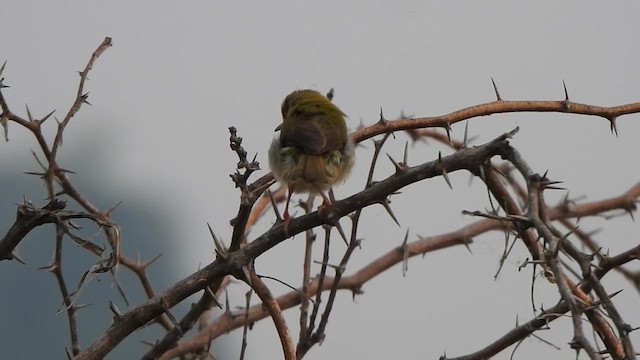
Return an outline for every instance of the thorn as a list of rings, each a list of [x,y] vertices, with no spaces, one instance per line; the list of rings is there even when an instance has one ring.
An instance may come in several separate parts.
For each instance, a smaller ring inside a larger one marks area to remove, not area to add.
[[[400,226],[399,222],[395,215],[391,209],[389,205],[390,202],[386,199],[383,201],[379,203],[384,207],[387,212],[398,226]]]
[[[549,170],[547,168],[542,176],[542,179],[546,179],[547,177],[547,175]]]
[[[264,275],[256,274],[260,279],[267,279],[275,281],[283,285],[296,292],[300,295],[308,300],[315,305],[317,302],[306,294],[297,288],[284,281],[274,277]]]
[[[55,111],[56,110],[53,110],[40,120],[40,123],[42,123],[46,121]]]
[[[7,62],[5,59],[5,61],[1,67],[0,68],[0,76],[1,76],[5,68]]]
[[[513,136],[519,132],[519,126],[516,126],[513,130],[505,134],[505,137],[511,139],[509,138],[513,138]]]
[[[151,259],[143,263],[140,263],[140,261],[138,258],[138,264],[144,269],[148,268],[150,265],[160,258],[160,257],[164,254],[160,253]]]
[[[325,228],[325,231],[330,231],[331,227],[336,227],[342,239],[346,246],[350,246],[344,231],[339,221],[340,220],[333,220],[329,219],[329,224],[325,224],[324,223],[323,228]],[[333,193],[333,189],[331,188],[329,189],[330,203],[334,203],[336,201]],[[320,216],[320,209],[321,211],[320,207],[318,210]]]
[[[213,291],[208,285],[206,288],[205,286],[205,292],[207,292],[211,297],[213,302],[218,308],[222,309],[222,306],[219,301],[217,297]]]
[[[164,313],[166,314],[169,319],[172,323],[178,330],[182,335],[182,329],[179,323],[173,314],[170,311],[169,312],[170,308],[163,297],[160,297],[159,301]]]
[[[449,178],[447,172],[442,165],[442,158],[441,153],[439,150],[438,159],[436,162],[436,166],[440,171],[446,182],[450,188],[451,189],[453,190],[453,188]]]
[[[31,113],[29,107],[27,106],[29,105],[25,103],[25,106],[27,114],[28,120],[31,122],[35,121],[34,120]]]
[[[16,254],[11,252],[9,260],[15,260],[24,265],[26,265],[26,262],[20,257]]]
[[[380,117],[378,123],[380,124],[384,124],[387,120],[384,118],[382,106],[380,108]]]
[[[338,219],[334,223],[330,225],[335,226],[339,233],[345,244],[345,245],[349,246],[349,243],[346,236],[344,231]],[[330,201],[331,203],[335,203],[336,201],[335,196],[333,190],[333,188],[329,188],[328,194],[329,194]],[[310,201],[313,202],[313,201],[314,200]],[[329,230],[330,232],[330,227]]]
[[[112,301],[109,301],[109,308],[114,315],[114,316],[116,320],[122,318],[122,313]]]
[[[403,164],[406,169],[408,162],[408,141],[406,141],[405,144],[404,152],[403,157]]]
[[[465,122],[464,136],[463,139],[462,148],[467,148],[468,146],[468,120],[466,121]],[[498,96],[498,101],[500,101],[499,94]],[[492,80],[493,82],[493,79]],[[495,87],[495,84],[494,85]]]
[[[351,289],[352,295],[352,301],[356,302],[355,301],[355,299],[357,295],[361,295],[365,293],[364,292],[361,287],[359,287]]]
[[[105,214],[108,218],[115,210],[115,209],[121,205],[123,201],[122,200],[120,201],[106,211]]]
[[[269,196],[272,207],[276,216],[276,223],[279,223],[283,221],[283,220],[279,211],[278,210],[276,202],[273,196],[273,193],[269,190],[267,190],[267,195]]]
[[[612,134],[615,134],[616,137],[618,137],[618,134],[616,122],[617,117],[613,116],[607,119],[610,121],[610,129]]]
[[[503,99],[501,97],[496,84],[492,76],[491,79],[493,86],[497,101],[502,101]]]
[[[348,241],[344,231],[339,221],[336,221],[336,223],[331,225],[327,224],[324,224],[323,227],[326,231],[330,231],[332,226],[336,228],[338,231],[341,238],[347,247],[349,246],[349,241]],[[315,239],[315,233],[314,235],[314,241]]]
[[[473,255],[473,252],[469,245],[470,241],[471,242],[473,241],[468,239],[470,238],[466,237],[465,236],[462,243],[470,254]]]
[[[637,208],[635,204],[631,204],[631,206],[629,208],[625,209],[626,211],[629,215],[632,221],[635,221],[634,215],[633,214],[636,209],[637,211]]]
[[[453,189],[453,188],[447,173],[446,170],[442,169],[442,174],[448,186],[449,186],[452,191]]]
[[[402,271],[403,277],[405,277],[408,270],[408,264],[409,252],[407,244],[408,238],[409,229],[407,229],[404,239],[402,243],[403,254]]]
[[[81,96],[82,102],[87,104],[91,106],[93,105],[89,102],[88,103],[89,92],[88,92],[86,93]]]
[[[326,95],[326,96],[331,102],[333,99],[335,94],[333,86],[328,92]]]
[[[75,305],[74,308],[75,310],[79,310],[84,308],[93,306],[93,304],[89,303],[87,304],[83,304]]]
[[[331,268],[340,273],[343,273],[346,269],[344,266],[336,265],[330,263],[318,261],[314,260],[314,263],[317,264],[326,266]]]
[[[568,112],[570,111],[570,102],[566,85],[564,78],[563,81],[563,85],[565,96],[565,98],[563,104],[563,111]]]
[[[387,156],[392,163],[394,165],[396,174],[403,173],[405,169],[405,168],[402,164],[398,163],[387,153],[386,154]]]
[[[609,299],[610,299],[617,295],[621,293],[624,289],[621,289],[617,291],[609,295],[608,294]]]
[[[444,126],[442,127],[444,127],[447,134],[448,141],[450,145],[453,145],[451,139],[451,133],[452,129],[450,124],[447,121]]]
[[[214,241],[215,250],[217,255],[223,260],[226,260],[228,253],[227,255],[227,250],[225,245],[220,241],[219,240],[214,233],[209,223],[207,223],[208,228],[211,236]]]
[[[553,253],[553,256],[557,256],[557,255],[559,251],[562,246],[562,243],[572,234],[580,227],[577,225],[576,225],[566,233],[559,238],[557,247]]]
[[[73,171],[68,169],[62,168],[58,168],[56,171],[60,173],[77,174]]]
[[[547,190],[547,189],[554,190],[567,190],[567,189],[563,187],[554,186],[552,185],[564,183],[562,182],[564,181],[548,181],[542,183],[544,189]]]
[[[556,190],[566,190],[565,188],[559,187],[554,186],[554,185],[563,183],[563,181],[552,181],[547,178],[548,171],[548,168],[539,180],[541,186],[543,190],[549,189]]]

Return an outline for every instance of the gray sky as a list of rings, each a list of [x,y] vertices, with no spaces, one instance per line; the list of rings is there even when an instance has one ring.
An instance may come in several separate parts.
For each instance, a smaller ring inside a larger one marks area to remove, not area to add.
[[[7,60],[5,94],[16,112],[26,103],[37,117],[55,109],[61,118],[75,95],[79,71],[105,35],[113,38],[114,46],[98,59],[86,85],[92,106],[83,108],[66,132],[62,163],[78,173],[104,179],[103,189],[114,201],[99,205],[105,209],[122,199],[136,198],[162,208],[162,214],[171,218],[173,232],[160,240],[159,250],[175,267],[176,281],[214,258],[205,223],[209,222],[223,239],[230,239],[229,221],[237,210],[238,194],[228,177],[237,162],[228,147],[228,126],[236,126],[247,150],[267,169],[266,152],[279,118],[279,103],[292,89],[311,88],[324,92],[335,87],[335,101],[349,117],[349,127],[376,122],[381,106],[389,119],[401,114],[431,117],[492,100],[491,76],[495,79],[505,100],[562,100],[564,79],[572,101],[608,106],[640,101],[639,3],[630,1],[611,3],[556,1],[432,2],[406,1],[241,2],[169,1],[15,1],[3,6],[4,17],[0,25],[0,61]],[[527,256],[521,245],[511,256],[498,281],[492,281],[502,249],[502,233],[475,239],[472,256],[462,247],[413,259],[404,279],[398,266],[364,286],[365,294],[352,303],[350,294],[341,294],[328,328],[326,343],[311,350],[308,359],[346,358],[376,359],[454,356],[477,350],[508,331],[518,318],[522,322],[532,317],[529,299],[530,271],[518,272],[518,264]],[[472,119],[468,126],[481,144],[518,125],[522,129],[513,142],[539,173],[548,170],[552,180],[563,180],[573,196],[587,195],[589,200],[620,194],[640,179],[640,169],[635,165],[640,131],[637,115],[618,119],[620,138],[611,135],[603,119],[555,114],[510,114]],[[454,191],[449,191],[442,178],[415,185],[393,199],[393,206],[403,225],[397,228],[378,206],[365,211],[361,237],[366,240],[350,266],[353,271],[400,243],[408,226],[410,236],[442,234],[472,221],[459,211],[488,208],[485,192],[477,181],[469,188],[467,174],[453,174]],[[300,271],[285,260],[302,258],[302,237],[297,237],[258,260],[257,271],[297,284]],[[17,172],[33,169],[34,140],[12,123],[9,142],[0,145],[0,164]],[[565,350],[559,352],[533,339],[527,339],[517,352],[521,359],[570,357],[568,320],[554,322],[551,331],[541,334]],[[602,221],[582,223],[588,230],[605,225],[610,229],[597,238],[614,253],[637,242],[638,225],[625,217],[606,224]],[[262,321],[250,335],[250,358],[277,358],[281,351],[271,322]],[[372,146],[358,150],[358,165],[351,179],[335,192],[340,198],[362,189]],[[631,289],[618,296],[624,315],[638,326],[637,294]],[[434,159],[440,147],[417,144],[410,148],[410,163]],[[553,287],[538,281],[535,298],[549,307],[558,300]],[[402,134],[385,151],[400,159],[406,137]],[[239,337],[234,333],[217,341],[239,350]],[[91,153],[97,159],[74,169],[74,160]],[[3,191],[0,206],[12,208],[15,197]],[[293,333],[297,333],[297,311],[287,313]],[[381,180],[393,170],[383,163],[376,176]],[[252,232],[255,236],[272,223],[272,215]],[[461,139],[464,125],[454,125],[453,135]],[[613,281],[607,290],[614,291],[627,284]],[[244,289],[238,285],[235,299],[240,305]],[[274,293],[288,291],[274,283]],[[508,351],[497,358],[508,359]]]

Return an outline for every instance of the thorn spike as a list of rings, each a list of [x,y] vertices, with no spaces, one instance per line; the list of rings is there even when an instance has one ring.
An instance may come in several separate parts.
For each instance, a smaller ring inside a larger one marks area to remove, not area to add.
[[[326,95],[327,98],[331,101],[333,100],[335,93],[333,86],[328,92]]]
[[[52,111],[45,116],[40,120],[41,123],[45,122],[55,111],[54,109],[53,111]]]
[[[346,246],[349,246],[349,243],[346,237],[346,235],[341,225],[337,220],[335,225],[334,225],[338,231],[340,235]]]
[[[493,86],[497,101],[503,101],[503,99],[501,97],[496,84],[492,76],[491,79]]]
[[[452,129],[450,124],[447,122],[446,121],[445,130],[447,134],[448,141],[450,145],[453,145],[451,139],[451,133]]]
[[[402,245],[403,251],[403,258],[402,269],[403,277],[405,277],[408,270],[408,259],[410,254],[408,248],[407,244],[408,238],[409,229],[407,229]]]
[[[398,220],[392,210],[389,205],[389,201],[385,199],[385,200],[381,202],[381,204],[385,209],[390,216],[397,225],[400,226],[400,224]]]
[[[465,121],[465,125],[463,141],[462,148],[467,148],[468,144],[468,121],[469,120]],[[493,82],[493,79],[492,80]]]
[[[408,141],[405,142],[405,143],[403,159],[403,163],[406,167],[408,163]]]
[[[207,223],[207,226],[209,230],[211,236],[214,242],[215,249],[217,254],[224,260],[227,256],[227,251],[226,247],[217,237],[213,231],[209,223]]]
[[[393,159],[387,152],[386,154],[387,156],[394,166],[395,168],[396,174],[404,171],[404,167]]]
[[[386,119],[384,117],[382,106],[380,106],[380,117],[378,123],[382,124],[386,122]]]
[[[453,190],[453,189],[452,185],[448,176],[448,173],[443,169],[442,168],[442,173],[443,177],[445,180],[450,189]]]
[[[609,118],[610,124],[610,129],[612,134],[615,134],[616,137],[618,137],[618,133],[617,129],[616,120],[618,118],[614,117],[610,117],[612,118]]]
[[[33,122],[34,119],[33,119],[32,115],[28,106],[28,104],[25,104],[26,112],[27,112],[28,120],[31,122]]]

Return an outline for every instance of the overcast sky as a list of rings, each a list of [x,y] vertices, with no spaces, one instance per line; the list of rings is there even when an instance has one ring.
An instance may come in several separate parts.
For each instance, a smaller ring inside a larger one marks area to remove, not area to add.
[[[506,100],[561,100],[565,80],[572,101],[607,106],[640,101],[640,27],[638,2],[556,1],[433,2],[404,0],[400,1],[242,2],[170,1],[12,1],[2,6],[0,61],[7,60],[5,95],[15,111],[22,114],[26,102],[36,118],[54,110],[62,117],[75,96],[79,72],[105,36],[112,37],[114,45],[98,59],[86,85],[92,106],[83,107],[66,131],[61,163],[77,172],[74,179],[100,179],[101,195],[112,200],[99,206],[105,209],[124,199],[123,206],[138,200],[157,207],[172,229],[146,257],[162,252],[174,269],[170,280],[178,280],[214,259],[206,225],[208,221],[222,238],[230,239],[229,221],[237,209],[238,193],[229,179],[237,160],[228,147],[228,126],[236,126],[248,152],[267,170],[266,152],[279,119],[279,106],[284,96],[294,89],[312,88],[322,92],[335,88],[335,102],[347,115],[350,129],[377,121],[381,106],[388,119],[401,115],[433,116],[493,100],[492,76]],[[462,247],[411,259],[408,276],[403,278],[399,266],[364,286],[365,293],[352,302],[350,293],[341,294],[328,327],[326,343],[310,352],[307,359],[340,359],[436,358],[444,353],[453,356],[475,351],[507,332],[517,322],[530,320],[530,272],[518,272],[518,264],[528,256],[522,247],[514,251],[497,282],[493,278],[502,249],[502,234],[496,233],[476,239],[470,254]],[[520,131],[513,142],[534,169],[563,182],[573,196],[587,195],[587,201],[618,195],[638,181],[639,115],[619,118],[619,138],[611,135],[607,121],[592,117],[536,113],[485,117],[469,120],[469,129],[478,145],[520,125]],[[461,210],[481,210],[489,206],[484,191],[477,181],[469,187],[467,174],[453,174],[454,192],[439,178],[412,187],[392,201],[402,226],[396,227],[380,207],[367,209],[361,233],[365,245],[353,258],[353,271],[400,243],[408,227],[411,238],[450,231],[474,220],[460,214]],[[285,260],[302,258],[302,237],[295,237],[257,262],[257,271],[297,285],[300,266],[294,268]],[[10,123],[10,142],[0,144],[0,165],[17,174],[35,167],[30,150],[37,146],[25,131]],[[525,341],[518,351],[519,359],[569,358],[570,322],[559,320],[543,336],[564,349],[560,352],[532,338]],[[586,223],[586,230],[608,225],[598,239],[614,253],[637,243],[638,224],[625,217],[613,223]],[[280,350],[272,323],[264,320],[251,332],[248,354],[251,359],[279,358]],[[358,163],[353,177],[335,193],[342,198],[362,188],[372,146],[358,149]],[[630,289],[618,297],[624,316],[638,324],[637,293]],[[411,147],[409,162],[435,160],[439,147],[417,144]],[[0,207],[13,208],[25,190],[4,188],[0,191]],[[536,292],[548,307],[556,302],[555,288],[539,281]],[[406,138],[401,134],[385,151],[400,159]],[[233,334],[216,342],[240,350],[239,337]],[[296,335],[297,312],[291,309],[287,316]],[[379,169],[379,180],[393,172],[387,163]],[[464,125],[453,126],[453,135],[461,139]],[[628,284],[611,282],[610,293]],[[27,195],[36,200],[44,198],[44,191]],[[270,214],[260,229],[268,227],[274,219]],[[273,291],[278,294],[288,290],[275,284]],[[10,346],[9,337],[2,337],[1,346]],[[509,359],[508,351],[496,358]]]

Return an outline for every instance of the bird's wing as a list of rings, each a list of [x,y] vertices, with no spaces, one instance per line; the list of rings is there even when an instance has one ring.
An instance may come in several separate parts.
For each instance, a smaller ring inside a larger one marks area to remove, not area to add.
[[[320,112],[306,111],[304,113],[296,114],[294,120],[288,119],[284,121],[281,127],[281,142],[283,146],[296,146],[300,148],[305,152],[311,154],[319,154],[334,150],[340,150],[345,146],[346,140],[346,127],[344,120],[340,121],[328,121],[325,114]]]

